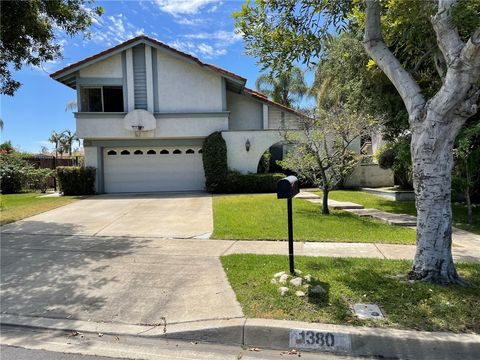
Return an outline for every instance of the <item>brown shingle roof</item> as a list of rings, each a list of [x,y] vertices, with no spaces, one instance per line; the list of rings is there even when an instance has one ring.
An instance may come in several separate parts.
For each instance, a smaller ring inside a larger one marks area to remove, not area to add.
[[[285,111],[295,114],[295,115],[303,117],[307,116],[307,115],[288,107],[276,102],[271,100],[265,95],[264,94],[248,88],[244,86],[244,92],[256,98],[261,101],[271,105],[274,106],[278,107],[284,110]]]

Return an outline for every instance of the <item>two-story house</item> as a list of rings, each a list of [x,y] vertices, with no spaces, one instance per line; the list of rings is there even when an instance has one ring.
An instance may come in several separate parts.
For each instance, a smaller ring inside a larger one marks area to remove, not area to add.
[[[204,138],[213,132],[220,131],[227,144],[228,166],[243,173],[256,172],[260,157],[270,146],[282,140],[279,128],[295,128],[302,114],[273,102],[261,94],[245,87],[246,79],[221,68],[202,62],[197,58],[177,50],[149,37],[142,35],[68,66],[52,74],[52,78],[76,90],[78,110],[75,114],[77,135],[84,140],[85,164],[97,168],[96,192],[136,192],[202,190],[205,184],[201,150]]]

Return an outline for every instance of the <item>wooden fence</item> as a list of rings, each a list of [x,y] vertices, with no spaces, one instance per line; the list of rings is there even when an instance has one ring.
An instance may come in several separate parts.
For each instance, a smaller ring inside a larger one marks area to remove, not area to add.
[[[55,170],[58,166],[78,166],[80,163],[80,157],[68,158],[58,158],[54,156],[32,156],[34,157],[29,157],[23,158],[37,168],[42,168]],[[48,186],[52,188],[57,189],[56,179],[55,177],[51,177],[48,182]]]

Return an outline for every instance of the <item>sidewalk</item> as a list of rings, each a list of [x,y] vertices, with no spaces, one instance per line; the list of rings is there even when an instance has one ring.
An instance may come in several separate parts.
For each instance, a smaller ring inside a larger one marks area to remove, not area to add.
[[[399,214],[386,212],[375,209],[365,209],[362,205],[350,202],[341,202],[330,199],[328,201],[330,207],[337,210],[343,210],[362,217],[371,217],[389,224],[393,226],[403,226],[415,229],[416,227],[416,217],[408,214]],[[458,247],[465,248],[463,252],[461,249],[458,253],[471,258],[470,254],[476,258],[479,258],[473,254],[480,254],[480,236],[454,227],[452,229],[453,251],[458,250]],[[314,203],[322,203],[321,197],[308,190],[303,190],[295,197]],[[405,252],[405,256],[407,256],[407,252]],[[389,258],[386,254],[385,258]]]

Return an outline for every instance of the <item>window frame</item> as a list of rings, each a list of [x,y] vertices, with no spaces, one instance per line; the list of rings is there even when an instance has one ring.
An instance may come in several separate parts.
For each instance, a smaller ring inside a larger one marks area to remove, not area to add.
[[[83,95],[82,93],[84,89],[100,89],[101,93],[101,105],[102,109],[101,113],[116,113],[114,112],[105,112],[104,101],[104,87],[114,87],[118,88],[122,90],[122,97],[124,97],[125,96],[124,91],[125,90],[123,86],[117,85],[95,85],[91,84],[93,85],[81,85],[80,88],[80,103],[79,112],[91,112],[93,111],[85,111],[83,108]],[[125,108],[126,104],[124,102],[123,105],[123,111],[121,112],[125,112]],[[100,113],[98,112],[93,112],[95,113]]]

